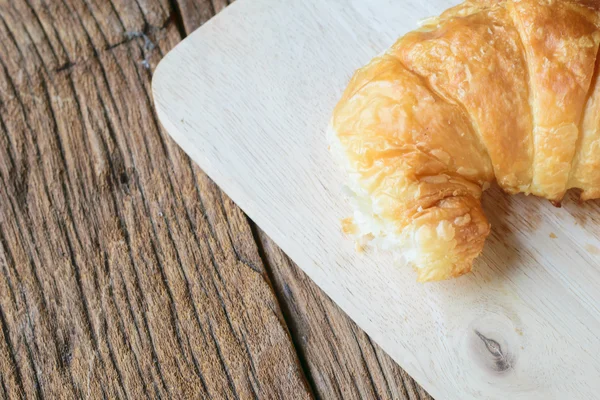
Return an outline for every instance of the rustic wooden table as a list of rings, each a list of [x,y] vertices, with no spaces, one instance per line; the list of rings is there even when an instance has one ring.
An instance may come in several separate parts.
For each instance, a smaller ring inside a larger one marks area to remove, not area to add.
[[[360,398],[426,399],[430,397],[294,265],[168,137],[155,118],[150,92],[151,73],[162,56],[186,35],[227,5],[225,1],[189,0],[0,0],[0,398],[299,398],[349,399]]]

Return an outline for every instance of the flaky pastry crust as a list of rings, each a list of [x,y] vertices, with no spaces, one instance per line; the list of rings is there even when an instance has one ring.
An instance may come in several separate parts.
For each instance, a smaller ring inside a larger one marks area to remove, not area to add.
[[[596,62],[600,38],[600,1],[586,0],[468,0],[402,37],[385,52],[355,73],[334,111],[328,136],[332,153],[346,171],[355,208],[354,216],[343,223],[345,232],[379,247],[393,250],[416,268],[419,281],[440,280],[458,276],[470,271],[474,260],[481,252],[491,228],[481,207],[481,194],[494,180],[505,192],[533,194],[559,203],[569,188],[580,188],[582,200],[600,198],[600,88]]]

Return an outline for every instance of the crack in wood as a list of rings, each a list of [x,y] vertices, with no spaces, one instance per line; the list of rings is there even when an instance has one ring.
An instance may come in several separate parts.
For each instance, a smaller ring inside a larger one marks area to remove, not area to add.
[[[180,6],[177,0],[168,0],[172,11],[171,13],[171,17],[176,26],[181,38],[185,38],[187,35]]]

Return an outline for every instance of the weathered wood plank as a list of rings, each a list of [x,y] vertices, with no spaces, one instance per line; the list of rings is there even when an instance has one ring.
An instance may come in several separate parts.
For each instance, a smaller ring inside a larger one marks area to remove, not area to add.
[[[10,397],[91,398],[203,397],[228,398],[276,397],[281,393],[293,393],[300,398],[311,397],[246,218],[161,130],[154,115],[149,90],[151,73],[160,58],[180,39],[167,1],[4,1],[0,3],[0,377],[0,392]]]
[[[261,243],[267,267],[270,271],[272,282],[285,315],[297,349],[300,353],[315,394],[324,399],[337,398],[428,399],[432,398],[386,354],[315,285],[260,229],[256,228],[257,240]],[[225,1],[194,0],[178,0],[178,5],[184,18],[185,31],[189,34],[213,15]]]
[[[185,31],[188,34],[203,24],[228,5],[232,1],[224,0],[176,0],[175,2],[182,18]]]

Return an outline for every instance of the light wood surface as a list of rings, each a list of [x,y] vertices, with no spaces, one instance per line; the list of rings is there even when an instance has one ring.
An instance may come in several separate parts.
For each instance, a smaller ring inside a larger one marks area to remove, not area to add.
[[[436,398],[506,399],[596,398],[600,387],[600,365],[595,354],[600,350],[600,238],[598,202],[579,205],[569,196],[560,210],[537,198],[520,196],[508,197],[494,187],[484,195],[484,205],[493,231],[474,273],[454,281],[417,285],[413,270],[392,266],[391,254],[369,252],[359,255],[339,231],[339,220],[350,212],[341,194],[342,177],[327,153],[324,132],[332,109],[353,70],[387,47],[399,35],[416,27],[416,20],[436,14],[454,3],[438,0],[426,4],[415,1],[311,1],[239,0],[179,45],[160,65],[152,82],[159,117],[170,134],[219,186],[361,327]]]
[[[0,399],[39,398],[216,398],[354,398],[416,399],[429,397],[304,275],[177,146],[160,127],[152,102],[149,84],[158,61],[187,34],[228,5],[225,0],[53,1],[0,0]]]

